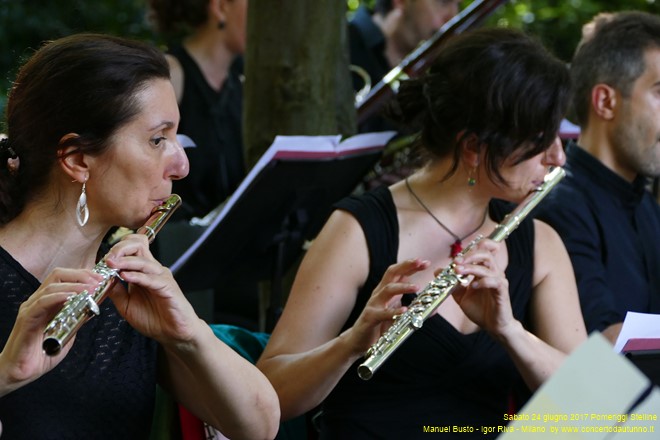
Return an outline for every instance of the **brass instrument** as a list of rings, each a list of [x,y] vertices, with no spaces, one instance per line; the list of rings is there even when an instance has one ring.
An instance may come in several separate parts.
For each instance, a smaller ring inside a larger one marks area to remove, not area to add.
[[[46,354],[52,356],[57,355],[84,323],[92,317],[100,314],[99,304],[103,301],[119,277],[118,271],[107,266],[104,258],[92,269],[96,273],[102,275],[103,279],[92,293],[85,291],[71,297],[65,302],[62,308],[49,324],[44,328],[44,339],[42,347]],[[181,203],[181,198],[177,194],[173,194],[160,205],[153,209],[150,217],[144,225],[135,232],[146,235],[150,244],[158,232]]]
[[[443,44],[451,37],[467,31],[479,25],[508,0],[475,0],[459,13],[441,27],[433,36],[422,42],[397,65],[392,69],[376,84],[364,93],[359,100],[355,100],[358,125],[364,122],[371,116],[377,114],[391,97],[397,93],[400,82],[405,79],[418,77],[422,73],[426,71],[436,57]]]
[[[355,93],[355,105],[358,106],[366,97],[370,91],[372,86],[371,78],[368,72],[363,68],[357,65],[352,64],[348,67],[350,71],[355,74],[361,79],[363,83],[363,87]]]
[[[394,323],[367,352],[365,361],[358,366],[358,374],[361,379],[368,380],[389,356],[416,330],[420,329],[423,324],[459,285],[466,285],[468,281],[467,277],[454,273],[455,265],[454,260],[421,291],[417,295],[404,313],[395,317]],[[532,192],[510,213],[509,213],[487,238],[497,242],[504,240],[517,228],[522,221],[533,209],[565,175],[565,171],[561,167],[556,167],[545,176],[543,183]],[[477,237],[458,255],[461,256],[468,252],[482,237]]]

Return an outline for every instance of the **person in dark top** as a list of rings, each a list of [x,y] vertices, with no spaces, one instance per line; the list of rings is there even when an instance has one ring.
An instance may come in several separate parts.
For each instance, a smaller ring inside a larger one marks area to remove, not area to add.
[[[580,44],[571,64],[571,74],[575,89],[573,107],[581,130],[578,140],[567,148],[567,177],[539,207],[537,217],[551,224],[560,234],[570,255],[576,276],[584,319],[588,331],[599,330],[614,343],[618,336],[627,311],[660,313],[660,208],[647,186],[647,179],[660,177],[660,124],[657,120],[660,102],[660,17],[639,12],[620,12],[598,20]]]
[[[364,5],[360,7],[349,22],[348,29],[349,55],[351,65],[354,89],[358,95],[366,82],[374,88],[386,74],[397,65],[423,41],[429,38],[459,12],[460,0],[406,0],[402,1],[376,0],[373,11],[369,11]],[[364,186],[368,189],[383,185],[389,185],[409,175],[418,164],[414,150],[402,146],[393,153],[385,155],[375,169],[365,179]],[[359,123],[358,132],[375,132],[401,129],[379,111]],[[399,130],[399,135],[404,136],[410,134],[403,130]],[[408,144],[403,140],[402,145]]]
[[[231,438],[274,438],[279,422],[277,395],[261,372],[213,335],[212,329],[197,317],[168,270],[151,256],[146,235],[129,234],[107,252],[99,252],[103,239],[116,224],[134,230],[143,225],[155,207],[170,196],[172,182],[188,174],[188,161],[176,137],[179,114],[165,58],[158,49],[140,42],[94,34],[78,34],[45,44],[21,68],[8,97],[6,136],[0,142],[0,381],[0,418],[3,424],[2,439],[92,438],[97,439],[148,439],[152,421],[156,383],[161,384],[182,405]],[[44,329],[70,296],[95,289],[103,277],[92,270],[101,253],[121,278],[101,305],[100,315],[92,318],[56,356],[48,357],[42,349]]]
[[[480,235],[487,236],[510,210],[539,186],[550,168],[564,164],[564,154],[557,134],[569,97],[568,69],[537,42],[517,31],[499,29],[481,29],[456,37],[448,42],[426,76],[402,83],[392,114],[420,130],[418,141],[430,155],[426,164],[404,181],[341,201],[305,256],[282,315],[258,364],[277,390],[284,420],[322,405],[321,438],[426,438],[425,427],[450,427],[447,436],[489,438],[499,435],[481,427],[506,425],[504,415],[519,408],[533,391],[556,370],[567,354],[586,338],[570,261],[558,235],[544,223],[527,218],[504,244],[483,238],[462,255],[459,250]],[[470,283],[458,288],[406,342],[382,366],[368,383],[358,379],[356,368],[365,353],[392,323],[392,316],[403,312],[402,295],[420,291],[452,260],[458,273],[470,277]]]
[[[190,165],[190,174],[185,178],[174,182],[172,190],[183,198],[183,206],[157,240],[154,247],[165,260],[174,260],[181,255],[166,255],[171,242],[182,243],[183,250],[194,242],[188,236],[199,237],[199,228],[190,228],[188,221],[194,217],[204,217],[220,205],[234,192],[246,174],[242,139],[243,55],[246,45],[246,26],[247,0],[150,0],[151,20],[163,34],[170,35],[184,31],[186,35],[180,43],[173,44],[167,56],[181,117],[178,133],[188,136],[197,146],[185,149]],[[247,261],[231,273],[223,274],[223,280],[217,285],[209,281],[206,292],[186,292],[190,298],[206,298],[198,310],[208,321],[229,323],[256,330],[259,322],[259,292],[257,283],[252,277],[253,270]]]
[[[373,85],[377,84],[390,70],[396,66],[423,41],[429,38],[448,21],[458,13],[461,0],[406,0],[402,1],[376,0],[373,11],[369,11],[365,6],[360,6],[348,24],[348,38],[351,64],[359,67],[365,71]],[[362,88],[364,80],[357,74],[354,78],[354,87],[356,91]]]
[[[174,182],[174,192],[182,196],[184,203],[177,217],[203,217],[223,202],[239,185],[246,173],[243,151],[242,132],[242,109],[243,55],[246,44],[246,26],[247,0],[222,0],[218,1],[202,0],[149,0],[150,16],[159,31],[166,35],[171,35],[186,31],[186,36],[181,43],[173,44],[167,56],[181,117],[178,133],[188,136],[197,146],[185,149],[190,165],[190,175],[184,179]]]

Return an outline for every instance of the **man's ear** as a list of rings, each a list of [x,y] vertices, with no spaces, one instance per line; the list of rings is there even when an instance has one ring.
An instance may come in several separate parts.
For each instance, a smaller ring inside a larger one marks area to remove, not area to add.
[[[617,99],[618,98],[616,90],[610,86],[605,84],[598,84],[593,87],[591,95],[591,107],[593,112],[602,119],[607,120],[613,119],[615,115],[615,109],[618,102]]]
[[[89,176],[89,169],[87,161],[87,157],[84,153],[80,151],[76,141],[79,137],[79,135],[75,133],[70,133],[65,135],[60,139],[59,144],[61,147],[58,151],[58,159],[61,169],[74,181],[85,182]]]

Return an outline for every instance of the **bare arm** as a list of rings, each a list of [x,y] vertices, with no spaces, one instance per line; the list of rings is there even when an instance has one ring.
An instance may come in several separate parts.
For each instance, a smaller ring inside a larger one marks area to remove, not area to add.
[[[568,256],[559,237],[549,226],[535,221],[536,234],[534,260],[533,290],[529,307],[534,328],[530,332],[512,315],[508,282],[494,255],[502,245],[485,239],[473,252],[468,253],[460,262],[459,273],[476,277],[469,287],[454,294],[454,298],[468,317],[474,322],[487,331],[504,346],[530,389],[535,390],[559,367],[566,356],[586,338],[586,333],[581,315],[573,273]]]
[[[618,338],[622,328],[623,324],[622,322],[618,323],[615,323],[604,329],[602,333],[611,344],[614,345]]]
[[[513,331],[500,335],[504,343],[530,388],[535,389],[557,370],[567,355],[571,353],[587,337],[580,308],[574,274],[568,255],[560,238],[554,230],[544,223],[535,220],[534,285],[530,306],[531,321],[534,325],[533,334],[523,329],[521,325],[514,326]]]
[[[106,257],[107,265],[121,270],[121,276],[128,283],[128,290],[118,283],[111,297],[121,315],[139,332],[158,341],[163,349],[159,364],[161,378],[174,397],[200,418],[213,426],[232,439],[251,439],[272,438],[276,435],[279,424],[279,411],[276,395],[271,385],[259,370],[215,337],[210,327],[197,317],[191,305],[185,298],[169,270],[158,263],[149,252],[147,238],[143,235],[129,235],[114,247]]]
[[[170,80],[173,86],[175,93],[176,98],[178,103],[180,103],[183,95],[184,85],[184,75],[183,70],[178,60],[172,55],[166,54],[165,56],[170,67]]]
[[[389,268],[354,326],[339,334],[355,304],[357,291],[367,278],[369,261],[365,238],[357,221],[344,211],[335,211],[308,252],[300,268],[284,311],[257,366],[266,374],[278,393],[283,419],[289,419],[310,410],[323,401],[351,365],[362,356],[381,334],[382,326],[396,313],[400,312],[400,294],[418,290],[418,286],[406,283],[406,276],[427,267],[428,263],[412,259]]]
[[[166,388],[187,408],[231,439],[274,439],[279,427],[279,411],[277,397],[264,375],[215,336],[207,324],[200,320],[193,340],[182,343],[169,344],[163,347],[159,364]]]

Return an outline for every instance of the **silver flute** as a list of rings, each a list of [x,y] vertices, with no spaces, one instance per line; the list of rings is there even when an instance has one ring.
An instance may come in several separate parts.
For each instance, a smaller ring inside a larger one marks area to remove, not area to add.
[[[100,314],[99,304],[103,301],[119,277],[118,271],[107,266],[104,258],[92,269],[96,273],[102,275],[103,279],[91,293],[86,290],[69,298],[64,304],[62,308],[49,324],[44,328],[44,338],[42,347],[46,354],[52,356],[57,355],[84,323],[92,317]],[[181,204],[181,199],[177,194],[172,194],[160,205],[153,209],[151,215],[145,224],[135,232],[146,235],[150,244],[162,227]]]
[[[365,361],[358,366],[358,376],[364,380],[369,380],[377,370],[413,332],[421,328],[423,324],[459,285],[467,285],[468,277],[456,273],[454,259],[450,264],[423,289],[419,292],[403,314],[394,317],[394,323],[369,349],[365,355]],[[519,225],[523,220],[565,175],[565,171],[561,167],[556,167],[546,175],[542,184],[533,191],[510,213],[501,222],[487,238],[497,242],[505,240]],[[483,238],[477,236],[458,256],[462,256]]]

